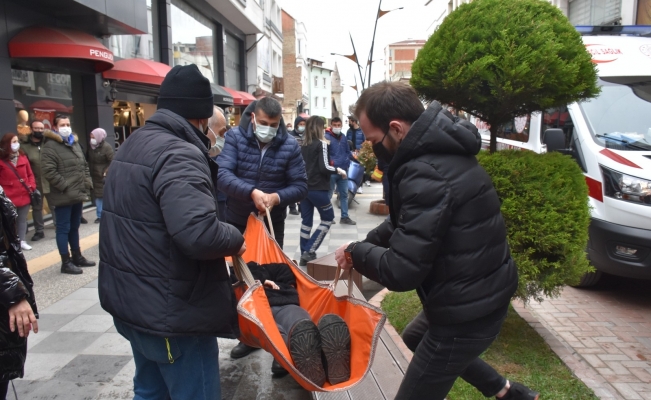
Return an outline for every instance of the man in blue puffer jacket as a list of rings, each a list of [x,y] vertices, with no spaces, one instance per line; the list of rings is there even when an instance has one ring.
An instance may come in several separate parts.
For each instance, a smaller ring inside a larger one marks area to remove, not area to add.
[[[251,212],[264,211],[266,207],[273,208],[270,213],[277,243],[283,248],[284,230],[287,205],[301,201],[308,195],[306,168],[298,143],[287,131],[281,114],[282,110],[280,103],[268,97],[251,103],[245,110],[238,126],[231,129],[226,135],[226,143],[221,153],[216,160],[219,166],[218,179],[218,189],[228,195],[226,214],[227,221],[243,233],[246,227],[247,219]],[[231,357],[237,359],[245,356],[256,349],[240,343],[231,350]],[[279,373],[285,372],[279,364],[274,363],[272,370]]]
[[[226,143],[222,152],[217,159],[219,166],[218,190],[228,195],[227,204],[226,221],[243,232],[251,212],[264,211],[266,207],[272,208],[271,213],[273,227],[277,243],[283,247],[285,217],[287,205],[301,201],[307,194],[307,179],[305,166],[298,143],[287,131],[281,115],[282,109],[280,103],[271,98],[263,98],[250,104],[245,110],[238,126],[231,129],[226,135]]]
[[[363,132],[359,125],[358,119],[354,116],[348,116],[349,124],[349,128],[346,134],[347,140],[351,142],[354,148],[350,150],[360,150],[363,143],[366,140]]]
[[[340,118],[336,117],[331,120],[331,129],[326,131],[325,137],[329,144],[331,162],[335,168],[340,168],[347,172],[350,165],[352,154],[346,138],[342,133],[342,122]],[[330,199],[336,188],[339,194],[341,213],[340,224],[356,225],[356,222],[348,217],[348,179],[334,173],[331,177],[329,196]]]

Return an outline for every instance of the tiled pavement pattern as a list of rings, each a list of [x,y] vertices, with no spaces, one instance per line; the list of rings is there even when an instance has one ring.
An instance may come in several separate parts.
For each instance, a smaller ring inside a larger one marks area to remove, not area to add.
[[[62,399],[66,400],[87,399],[133,399],[132,380],[135,368],[129,344],[114,328],[112,318],[99,305],[96,279],[85,286],[74,291],[63,291],[71,294],[52,302],[40,309],[39,333],[29,335],[25,378],[14,380],[19,399]],[[241,360],[231,360],[229,356],[230,350],[238,341],[220,339],[220,368],[223,400],[273,399],[300,400],[311,398],[309,393],[304,390],[289,376],[273,380],[270,371],[272,357],[264,351],[258,351]],[[349,215],[359,223],[355,226],[335,225],[319,250],[319,257],[335,250],[340,245],[350,240],[363,239],[367,231],[378,225],[383,218],[368,214],[369,203],[381,196],[381,185],[375,184],[358,197],[360,204],[351,208]],[[300,257],[298,242],[300,227],[300,216],[289,216],[286,222],[285,237],[285,251],[296,259]],[[37,283],[45,280],[38,277],[75,278],[58,274],[58,264],[34,275]],[[60,293],[56,287],[42,294]],[[340,211],[336,209],[335,213],[339,222]],[[96,267],[85,272],[96,273]],[[8,398],[13,398],[11,387]],[[315,218],[315,229],[319,219]]]
[[[526,307],[540,323],[552,333],[553,337],[541,332],[551,346],[574,372],[582,380],[602,399],[621,399],[632,400],[651,399],[651,295],[651,281],[643,281],[611,277],[606,277],[606,284],[592,289],[565,288],[558,299],[546,299],[541,303],[532,302]],[[526,318],[536,328],[535,319]]]

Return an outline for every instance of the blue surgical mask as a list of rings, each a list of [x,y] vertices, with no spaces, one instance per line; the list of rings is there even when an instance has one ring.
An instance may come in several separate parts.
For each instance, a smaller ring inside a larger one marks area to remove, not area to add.
[[[303,133],[305,130],[305,126],[299,126],[298,125],[297,130],[299,133]]]
[[[263,143],[268,143],[273,140],[277,133],[277,128],[269,126],[265,126],[259,125],[255,119],[255,114],[252,113],[253,121],[256,125],[255,134],[258,140]]]

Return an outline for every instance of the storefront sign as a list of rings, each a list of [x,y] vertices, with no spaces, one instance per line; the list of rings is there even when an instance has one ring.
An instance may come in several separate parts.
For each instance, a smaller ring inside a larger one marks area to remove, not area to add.
[[[12,69],[12,82],[14,86],[28,87],[32,90],[35,90],[34,83],[34,76],[32,71]]]
[[[96,49],[89,49],[90,55],[90,56],[95,57],[101,59],[107,60],[112,62],[114,58],[113,54],[109,51],[102,50]]]

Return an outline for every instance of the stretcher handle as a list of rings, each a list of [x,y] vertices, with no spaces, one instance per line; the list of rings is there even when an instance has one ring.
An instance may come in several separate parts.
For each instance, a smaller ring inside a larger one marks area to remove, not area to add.
[[[244,282],[250,289],[255,283],[255,279],[254,279],[250,270],[248,266],[241,256],[233,256],[232,258],[234,271],[237,278],[240,282]]]
[[[339,281],[342,273],[342,269],[340,265],[338,264],[337,263],[337,267],[334,280],[331,284],[331,290],[334,292]],[[353,288],[352,269],[348,271],[348,296],[350,297],[354,297],[353,294]]]

